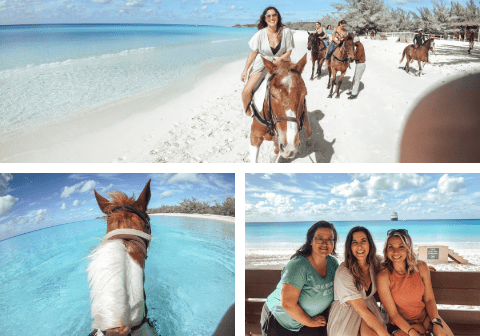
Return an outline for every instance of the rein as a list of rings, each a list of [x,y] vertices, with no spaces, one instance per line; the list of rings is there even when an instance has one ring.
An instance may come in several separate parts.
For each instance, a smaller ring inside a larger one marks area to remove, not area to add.
[[[343,60],[339,59],[335,54],[335,51],[332,55],[338,62],[342,62],[343,63],[348,62],[348,54],[347,54],[345,59]],[[341,47],[345,52],[345,45],[344,47],[345,42],[344,40]]]
[[[285,122],[289,121],[297,123],[298,127],[298,131],[302,131],[305,115],[305,107],[303,110],[300,120],[296,118],[290,117],[278,117],[273,114],[271,103],[270,83],[277,73],[274,73],[267,81],[266,95],[265,99],[268,104],[268,111],[266,115],[264,110],[263,112],[265,116],[264,118],[258,111],[253,100],[253,96],[249,105],[253,111],[252,115],[264,126],[267,127],[268,134],[272,136],[276,135],[276,124],[283,121]],[[289,71],[297,73],[301,76],[301,73],[294,69],[290,69]],[[304,98],[304,108],[306,105],[306,98]]]

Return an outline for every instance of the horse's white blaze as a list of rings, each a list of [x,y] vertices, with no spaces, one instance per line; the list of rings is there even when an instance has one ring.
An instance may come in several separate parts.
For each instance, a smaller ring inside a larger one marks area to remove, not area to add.
[[[281,82],[282,84],[286,86],[288,93],[289,94],[290,94],[293,83],[293,80],[290,74],[289,74],[283,78]]]
[[[128,253],[125,246],[121,240],[113,240],[102,243],[92,251],[88,258],[91,260],[87,270],[90,287],[91,315],[93,319],[92,328],[96,328],[102,330],[119,327],[123,324],[127,326],[134,326],[138,324],[142,321],[144,314],[143,271],[142,267],[136,263]]]
[[[255,146],[250,145],[250,163],[256,163],[258,162],[258,158],[259,148]]]
[[[296,122],[288,121],[287,122],[287,130],[286,134],[287,144],[289,144],[294,145],[295,141],[295,138],[298,132],[298,126]],[[291,117],[296,118],[296,116],[295,112],[290,109],[286,111],[286,113],[287,117]]]

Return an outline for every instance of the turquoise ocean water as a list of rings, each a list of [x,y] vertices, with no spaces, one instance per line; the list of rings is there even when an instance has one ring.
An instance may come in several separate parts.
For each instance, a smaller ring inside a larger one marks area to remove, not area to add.
[[[227,62],[246,57],[249,51],[248,41],[254,33],[255,29],[207,26],[165,25],[136,25],[87,24],[83,25],[38,25],[0,26],[0,130],[0,140],[89,111],[98,106],[131,96],[168,87],[172,83],[193,83],[206,72],[217,69]]]
[[[372,233],[377,249],[381,253],[383,249],[388,229],[407,229],[415,245],[447,245],[451,248],[478,249],[480,245],[480,220],[453,220],[417,220],[395,221],[332,221],[338,233],[338,243],[337,252],[343,253],[344,243],[349,230],[356,226],[364,226]],[[269,222],[259,223],[246,223],[245,232],[246,248],[255,249],[299,248],[305,241],[307,231],[316,221],[300,222],[273,223]]]
[[[58,226],[40,230],[0,241],[0,329],[2,335],[89,335],[91,322],[88,285],[86,270],[88,262],[85,258],[98,243],[93,237],[102,237],[106,230],[105,220],[97,219]],[[149,317],[157,321],[158,332],[162,335],[180,336],[187,335],[211,335],[225,312],[235,302],[235,254],[234,229],[232,225],[207,220],[176,217],[152,217],[152,232],[154,238],[151,243],[145,270],[145,287]]]

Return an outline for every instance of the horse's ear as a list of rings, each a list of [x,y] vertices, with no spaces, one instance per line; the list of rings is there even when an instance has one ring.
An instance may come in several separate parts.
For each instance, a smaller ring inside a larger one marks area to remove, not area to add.
[[[309,36],[313,34],[314,33],[311,33],[307,31],[307,32]]]
[[[110,206],[111,202],[106,199],[97,193],[95,189],[94,192],[98,204],[100,209],[103,213],[107,213],[105,209],[109,206]]]
[[[151,191],[150,186],[151,178],[147,183],[143,190],[141,194],[135,202],[134,205],[136,208],[144,212],[146,212],[148,204],[150,200],[151,196]]]
[[[273,75],[277,69],[277,66],[272,62],[262,57],[262,61],[263,61],[265,67],[269,73],[269,74]]]
[[[297,63],[296,65],[295,63],[294,69],[301,73],[302,73],[303,70],[306,64],[307,60],[307,52]]]

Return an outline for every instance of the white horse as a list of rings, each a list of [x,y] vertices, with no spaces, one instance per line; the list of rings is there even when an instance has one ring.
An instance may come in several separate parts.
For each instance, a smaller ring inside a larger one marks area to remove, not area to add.
[[[151,236],[149,217],[146,211],[151,195],[149,180],[143,191],[136,201],[117,191],[110,193],[112,200],[111,202],[101,196],[94,190],[95,196],[102,212],[108,215],[107,220],[107,233],[103,238],[100,244],[89,254],[90,263],[87,270],[90,287],[91,315],[93,319],[92,328],[96,329],[89,335],[102,336],[157,336],[155,329],[147,317],[147,307],[145,302],[144,283],[144,268]]]

